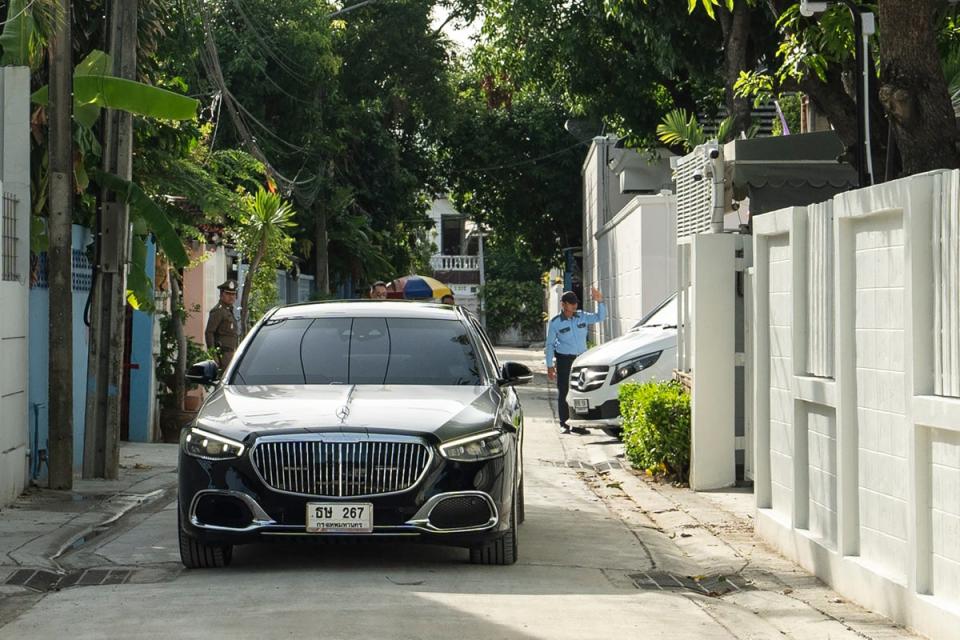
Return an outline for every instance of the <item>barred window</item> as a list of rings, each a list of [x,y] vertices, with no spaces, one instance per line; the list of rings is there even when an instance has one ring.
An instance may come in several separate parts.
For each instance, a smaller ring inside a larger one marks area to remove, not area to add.
[[[18,238],[16,224],[18,199],[12,194],[4,192],[3,197],[2,222],[2,280],[7,281],[20,281],[20,276],[17,267],[17,260]]]

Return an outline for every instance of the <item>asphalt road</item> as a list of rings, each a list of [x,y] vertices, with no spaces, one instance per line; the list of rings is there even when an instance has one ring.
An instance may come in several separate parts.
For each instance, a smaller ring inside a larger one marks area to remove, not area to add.
[[[448,638],[467,639],[702,638],[864,637],[827,618],[791,610],[793,599],[737,605],[695,597],[681,590],[638,589],[637,577],[670,564],[664,536],[606,498],[594,475],[577,467],[585,455],[595,462],[620,450],[604,436],[560,436],[553,421],[545,379],[539,375],[535,384],[521,390],[526,414],[525,485],[527,518],[519,533],[519,563],[506,567],[483,567],[467,564],[467,550],[401,543],[324,545],[273,544],[239,547],[229,569],[186,571],[180,566],[177,548],[175,502],[168,499],[124,519],[116,528],[60,559],[64,568],[112,570],[120,585],[72,587],[47,594],[0,631],[0,639],[203,638]],[[792,634],[758,618],[756,609],[765,607],[797,620]]]

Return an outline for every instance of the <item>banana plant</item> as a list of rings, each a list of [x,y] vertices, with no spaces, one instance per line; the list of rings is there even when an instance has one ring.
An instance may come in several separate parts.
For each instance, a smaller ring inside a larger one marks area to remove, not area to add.
[[[101,51],[94,51],[75,67],[73,81],[74,134],[76,146],[84,155],[99,156],[100,150],[93,129],[105,107],[145,117],[172,120],[189,120],[196,116],[198,101],[164,89],[135,81],[116,77],[111,74],[112,61],[109,55]],[[119,176],[99,170],[92,170],[89,175],[82,157],[76,164],[75,170],[78,188],[85,189],[91,180],[99,186],[115,193],[119,199],[129,205],[133,230],[127,298],[133,308],[149,308],[152,304],[153,285],[146,274],[146,237],[152,233],[159,247],[176,267],[186,266],[189,261],[185,248],[170,218],[138,185]],[[49,90],[45,85],[32,95],[33,102],[42,106],[48,104]]]

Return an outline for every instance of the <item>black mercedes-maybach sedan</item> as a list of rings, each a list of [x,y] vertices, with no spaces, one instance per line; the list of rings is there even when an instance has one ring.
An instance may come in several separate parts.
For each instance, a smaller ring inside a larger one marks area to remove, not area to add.
[[[469,548],[472,563],[513,564],[518,552],[517,526],[523,519],[523,414],[514,386],[531,381],[531,370],[516,362],[499,363],[490,342],[476,319],[458,307],[399,301],[304,303],[271,310],[253,329],[222,376],[212,360],[192,366],[188,380],[213,386],[194,423],[181,433],[179,463],[179,546],[183,564],[189,568],[222,567],[231,561],[233,545],[272,539],[350,537],[408,538]]]

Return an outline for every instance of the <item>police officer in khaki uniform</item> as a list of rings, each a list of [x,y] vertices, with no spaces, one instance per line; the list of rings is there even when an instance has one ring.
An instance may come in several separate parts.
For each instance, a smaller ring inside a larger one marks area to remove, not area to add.
[[[208,350],[216,349],[218,354],[218,362],[221,372],[225,370],[230,364],[238,345],[238,329],[234,314],[234,305],[236,301],[238,288],[235,280],[229,279],[217,287],[220,291],[220,301],[210,312],[205,331],[205,340]]]

